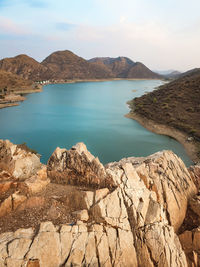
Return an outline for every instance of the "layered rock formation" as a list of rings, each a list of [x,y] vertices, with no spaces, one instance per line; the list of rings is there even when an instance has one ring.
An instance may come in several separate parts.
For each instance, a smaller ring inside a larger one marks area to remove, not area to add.
[[[0,156],[1,180],[0,187],[1,193],[0,210],[11,198],[11,209],[6,211],[0,219],[6,218],[5,226],[0,223],[0,266],[119,266],[182,266],[200,266],[200,232],[199,195],[195,183],[200,178],[197,171],[193,169],[189,172],[181,160],[176,155],[169,151],[159,152],[146,158],[129,158],[103,166],[99,161],[90,154],[84,144],[80,143],[68,150],[57,148],[50,158],[46,166],[40,164],[38,156],[22,146],[17,146],[7,141],[0,141]],[[20,225],[10,226],[9,221],[15,222],[23,210],[29,210],[30,214],[26,221],[26,226]],[[36,225],[31,221],[40,208],[45,216],[40,218]],[[199,219],[193,225],[189,219],[190,209],[196,215],[191,218]],[[42,185],[34,188],[34,184]],[[64,213],[71,216],[64,217]],[[45,207],[46,202],[51,204]]]

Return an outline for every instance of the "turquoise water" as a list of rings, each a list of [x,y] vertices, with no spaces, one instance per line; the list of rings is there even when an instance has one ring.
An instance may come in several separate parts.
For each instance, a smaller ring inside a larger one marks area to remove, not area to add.
[[[57,146],[69,148],[78,142],[84,142],[87,146],[89,151],[100,159],[104,164],[113,161],[117,161],[124,157],[135,156],[146,156],[158,151],[165,149],[171,149],[182,158],[187,165],[191,163],[182,146],[174,140],[168,137],[155,134],[148,131],[141,126],[136,121],[124,117],[124,114],[128,113],[129,109],[126,102],[151,90],[162,83],[160,80],[152,80],[132,81],[122,80],[120,81],[92,82],[85,82],[70,84],[62,84],[48,85],[43,88],[43,92],[27,95],[27,100],[21,103],[20,106],[8,108],[0,110],[0,139],[10,139],[14,143],[22,143],[26,142],[29,147],[36,150],[42,155],[41,159],[45,164],[48,159]]]

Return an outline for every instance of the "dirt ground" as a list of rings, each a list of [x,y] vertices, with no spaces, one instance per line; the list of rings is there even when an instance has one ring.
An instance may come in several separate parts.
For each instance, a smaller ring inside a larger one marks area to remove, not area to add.
[[[78,196],[79,196],[81,191],[85,191],[86,188],[72,186],[70,185],[63,185],[50,183],[43,192],[37,194],[29,198],[24,207],[23,203],[18,209],[3,217],[0,218],[0,233],[12,231],[15,231],[20,228],[27,228],[32,227],[36,229],[42,221],[52,221],[54,225],[71,224],[73,225],[76,222],[76,218],[73,216],[72,212],[83,208]]]

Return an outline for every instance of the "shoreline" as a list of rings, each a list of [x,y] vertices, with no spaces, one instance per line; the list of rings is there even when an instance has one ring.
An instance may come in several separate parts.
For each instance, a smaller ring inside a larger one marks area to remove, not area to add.
[[[23,95],[42,92],[43,86],[45,86],[51,84],[68,84],[86,82],[97,82],[114,81],[127,80],[131,81],[146,80],[163,80],[161,79],[143,78],[110,78],[106,79],[77,79],[65,81],[59,80],[61,81],[58,80],[54,82],[49,82],[45,84],[39,84],[40,88],[36,89],[17,90],[12,94],[12,95],[7,95],[8,99],[0,99],[0,109],[6,108],[8,107],[17,106],[21,104],[19,103],[27,99],[23,96]],[[12,97],[10,98],[9,98],[10,96]],[[13,99],[12,98],[14,95]]]
[[[200,160],[198,156],[197,146],[198,142],[191,141],[187,141],[189,136],[189,135],[174,128],[167,126],[166,125],[157,123],[152,120],[147,119],[133,112],[128,112],[130,113],[123,115],[127,118],[132,119],[136,121],[141,125],[148,130],[157,134],[164,135],[168,136],[178,141],[184,148],[187,154],[191,160],[195,163],[199,162]]]
[[[72,83],[87,82],[99,82],[112,81],[116,81],[125,80],[130,81],[147,80],[161,80],[163,79],[144,78],[110,78],[106,79],[77,79],[65,81],[59,81],[59,80],[55,82],[50,82],[46,84],[43,85],[54,84],[68,84]]]
[[[6,96],[4,99],[0,99],[0,109],[1,109],[14,106],[19,106],[20,102],[22,102],[26,100],[26,96],[25,98],[24,95],[33,93],[37,93],[42,92],[42,88],[33,90],[35,89],[20,90],[14,92],[13,94],[7,95]]]

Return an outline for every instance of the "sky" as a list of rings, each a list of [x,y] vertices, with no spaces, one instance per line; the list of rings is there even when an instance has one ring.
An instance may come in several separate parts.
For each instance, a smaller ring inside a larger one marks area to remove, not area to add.
[[[21,54],[26,54],[34,58],[40,62],[52,52],[60,50],[70,50],[76,54],[86,59],[94,57],[108,56],[113,57],[124,56],[128,57],[134,61],[142,62],[152,70],[164,70],[173,69],[181,71],[185,71],[200,66],[200,0],[82,0],[0,0],[0,59],[7,57],[11,57]]]

